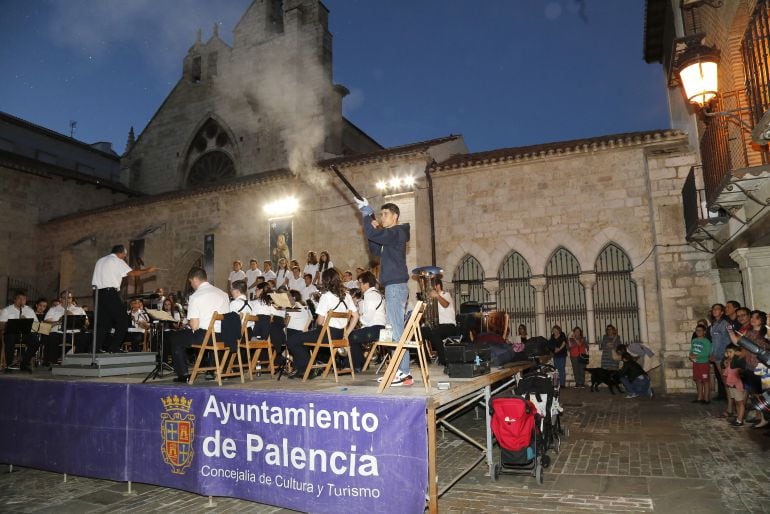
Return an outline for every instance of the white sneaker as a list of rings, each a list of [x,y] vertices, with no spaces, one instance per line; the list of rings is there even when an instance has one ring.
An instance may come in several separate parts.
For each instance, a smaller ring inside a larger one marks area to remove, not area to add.
[[[624,398],[631,399],[635,398],[639,395],[632,393],[630,394],[629,394]]]
[[[398,370],[391,384],[391,387],[409,386],[413,385],[413,379],[411,375],[402,373],[400,370]],[[379,377],[377,380],[378,383],[381,383],[384,377]]]

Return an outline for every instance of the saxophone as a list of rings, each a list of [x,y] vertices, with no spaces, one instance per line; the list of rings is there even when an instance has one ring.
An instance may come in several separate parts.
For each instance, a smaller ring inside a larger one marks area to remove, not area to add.
[[[412,274],[419,284],[421,300],[425,303],[425,309],[423,317],[423,322],[432,329],[439,325],[438,310],[438,302],[431,294],[435,289],[436,282],[443,274],[443,269],[435,266],[424,266],[413,269]]]

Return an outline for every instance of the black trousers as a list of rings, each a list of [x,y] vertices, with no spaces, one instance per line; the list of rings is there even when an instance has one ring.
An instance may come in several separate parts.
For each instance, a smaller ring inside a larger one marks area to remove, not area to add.
[[[379,334],[381,329],[386,328],[382,325],[373,325],[375,326],[365,327],[351,331],[348,337],[350,347],[352,366],[357,371],[361,369],[365,361],[362,346],[363,344],[370,343],[379,340]]]
[[[100,348],[111,353],[115,353],[120,349],[122,344],[125,339],[128,327],[128,316],[124,305],[119,296],[118,289],[109,288],[107,289],[100,289],[98,292],[97,329],[97,349]]]
[[[711,362],[711,364],[714,369],[714,374],[716,378],[717,388],[718,390],[717,395],[717,399],[727,399],[727,394],[724,382],[722,377],[721,370],[719,364],[715,362]]]
[[[194,344],[201,344],[205,338],[207,330],[200,328],[194,331],[188,330],[181,330],[166,334],[165,344],[172,348],[172,361],[174,370],[178,377],[183,377],[188,374],[187,355],[187,350]]]
[[[4,338],[6,362],[6,365],[9,366],[13,363],[15,350],[15,346],[18,344],[24,344],[26,348],[21,358],[20,362],[22,365],[27,364],[38,349],[40,342],[39,337],[35,334],[28,334],[24,336],[21,336],[17,333],[5,333]]]
[[[126,335],[125,341],[129,341],[131,344],[131,352],[139,352],[142,348],[144,341],[144,332],[127,332],[127,337]]]
[[[292,334],[288,339],[287,344],[289,350],[293,358],[294,366],[299,373],[304,373],[309,362],[310,352],[304,345],[305,342],[316,342],[323,328],[318,328],[305,332],[300,332]],[[344,333],[344,329],[334,328],[330,328],[331,335],[333,339],[341,338]]]
[[[423,326],[421,329],[424,337],[430,340],[433,351],[437,352],[439,363],[444,366],[446,366],[446,354],[443,340],[448,337],[459,335],[460,331],[456,325],[450,324],[440,324],[434,328],[431,328],[427,326]]]

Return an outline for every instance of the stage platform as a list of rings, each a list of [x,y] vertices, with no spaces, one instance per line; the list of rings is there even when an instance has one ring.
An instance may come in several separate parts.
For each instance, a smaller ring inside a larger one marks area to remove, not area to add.
[[[104,353],[96,354],[92,360],[92,354],[69,354],[65,356],[61,365],[54,366],[51,372],[52,376],[83,377],[103,377],[139,374],[148,374],[154,369],[156,364],[157,354],[152,352],[132,352],[130,353]]]
[[[167,486],[213,496],[232,496],[304,511],[339,512],[341,498],[331,498],[324,504],[300,489],[287,496],[285,486],[261,482],[272,478],[259,470],[273,471],[273,481],[290,475],[292,461],[275,464],[246,461],[241,451],[251,435],[267,445],[269,437],[282,437],[283,451],[293,459],[298,448],[328,447],[327,451],[348,452],[354,460],[369,452],[379,461],[378,476],[367,478],[329,475],[341,482],[335,486],[327,475],[311,478],[306,470],[293,470],[298,484],[336,487],[335,492],[365,495],[357,499],[360,509],[379,513],[380,500],[403,502],[404,512],[423,511],[426,490],[429,512],[438,512],[438,497],[484,459],[492,466],[492,437],[487,429],[487,441],[467,441],[479,450],[479,457],[439,492],[436,468],[436,428],[440,426],[453,431],[452,418],[472,407],[485,406],[498,385],[509,387],[513,377],[532,363],[525,362],[478,377],[466,379],[449,379],[439,366],[430,366],[431,392],[425,390],[418,370],[413,368],[414,386],[390,388],[378,395],[377,375],[371,371],[351,377],[316,379],[305,382],[284,377],[278,381],[265,372],[254,380],[234,378],[224,380],[222,387],[201,377],[193,385],[175,383],[173,372],[141,384],[147,373],[75,379],[43,370],[2,375],[2,387],[18,384],[17,391],[44,390],[43,401],[75,402],[62,416],[61,426],[92,426],[104,436],[105,449],[99,449],[99,465],[93,470],[68,469],[67,457],[57,456],[55,465],[37,465],[33,462],[15,461],[20,453],[7,449],[0,452],[0,462],[128,482],[135,481]],[[255,426],[252,420],[238,420],[237,413],[228,419],[217,408],[256,407],[250,402],[282,406],[286,409],[314,408],[320,410],[371,413],[379,420],[379,429],[370,435],[348,431],[311,433],[308,428]],[[161,418],[183,424],[190,411],[190,437],[194,428],[195,467],[167,452],[172,431],[158,430]],[[260,480],[259,487],[240,490],[219,475],[216,481],[205,475],[215,468],[224,474],[231,468],[241,473],[239,481]],[[25,418],[26,399],[2,407],[20,412],[0,418],[0,433]],[[113,470],[98,470],[113,449],[118,461]],[[229,461],[226,453],[228,443],[240,452]],[[97,393],[103,393],[113,413],[101,413],[106,407]],[[8,440],[16,440],[25,425],[21,423]],[[68,411],[79,412],[96,417],[86,421]],[[437,382],[447,382],[450,388],[438,390]],[[378,501],[364,496],[378,490]],[[403,463],[411,461],[408,474],[404,476]],[[105,428],[103,416],[115,419]],[[117,446],[108,434],[119,434]],[[482,422],[489,428],[489,412]],[[276,475],[272,464],[284,473]],[[30,418],[44,419],[36,414],[28,414]],[[344,498],[348,507],[352,498]],[[29,419],[28,427],[37,426]]]

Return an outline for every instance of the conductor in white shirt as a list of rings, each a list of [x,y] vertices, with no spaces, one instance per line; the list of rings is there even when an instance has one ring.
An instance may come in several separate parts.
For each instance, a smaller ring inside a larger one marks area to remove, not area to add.
[[[122,279],[127,276],[134,277],[154,272],[158,269],[153,266],[143,269],[133,270],[125,261],[127,253],[125,245],[117,245],[112,248],[111,253],[99,259],[95,266],[92,279],[92,286],[98,290],[97,319],[96,333],[97,337],[96,346],[103,351],[117,353],[120,349],[128,331],[128,319],[124,305],[119,295]]]

